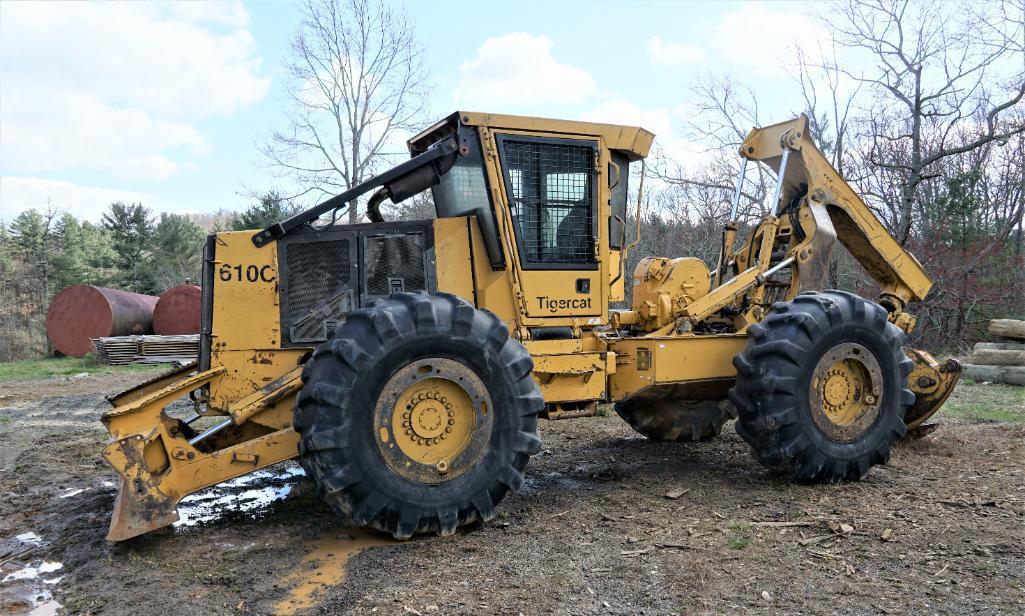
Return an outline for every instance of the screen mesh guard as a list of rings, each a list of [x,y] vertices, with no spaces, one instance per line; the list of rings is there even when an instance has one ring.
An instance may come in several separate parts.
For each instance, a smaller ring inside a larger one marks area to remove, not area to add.
[[[523,265],[559,265],[582,266],[595,264],[595,228],[596,204],[594,178],[595,146],[592,142],[503,136],[501,142],[506,187],[517,234]]]

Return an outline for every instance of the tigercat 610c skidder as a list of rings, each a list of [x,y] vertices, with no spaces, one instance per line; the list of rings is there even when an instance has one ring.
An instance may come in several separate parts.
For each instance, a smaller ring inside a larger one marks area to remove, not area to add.
[[[450,534],[463,524],[492,518],[501,499],[521,486],[528,459],[541,448],[536,420],[596,415],[598,403],[614,402],[617,413],[641,434],[653,439],[687,441],[714,437],[731,418],[762,464],[802,480],[855,481],[889,457],[891,444],[933,414],[950,393],[961,371],[956,361],[940,365],[926,352],[903,347],[904,335],[915,326],[907,304],[924,298],[932,283],[916,259],[898,244],[811,142],[806,117],[751,131],[739,150],[743,165],[763,163],[778,174],[769,214],[740,242],[736,214],[745,174],[742,167],[718,260],[711,269],[698,258],[643,258],[633,272],[632,308],[612,311],[609,304],[625,298],[629,165],[645,158],[655,136],[638,127],[459,112],[410,140],[411,160],[266,230],[212,234],[205,247],[200,361],[110,398],[114,408],[102,416],[112,438],[102,455],[122,477],[108,539],[122,540],[175,522],[179,499],[197,490],[297,456],[324,501],[354,522],[403,538],[419,533]],[[881,287],[877,301],[822,288],[837,238]],[[385,222],[379,210],[384,199],[397,202],[431,188],[438,218],[413,222]],[[365,206],[371,224],[334,225],[339,210],[374,189]],[[164,410],[171,402],[189,396],[193,414]]]

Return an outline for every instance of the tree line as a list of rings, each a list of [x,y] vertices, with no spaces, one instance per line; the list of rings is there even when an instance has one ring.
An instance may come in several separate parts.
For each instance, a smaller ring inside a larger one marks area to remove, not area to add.
[[[1025,257],[1023,253],[1023,217],[1025,196],[1025,1],[1008,0],[986,3],[947,3],[941,12],[929,3],[900,0],[851,0],[824,5],[820,23],[830,36],[816,49],[795,49],[788,86],[801,97],[792,114],[806,113],[815,141],[841,175],[850,183],[896,239],[920,260],[936,284],[925,301],[910,307],[919,320],[911,342],[936,351],[957,351],[986,336],[985,323],[992,318],[1025,316]],[[687,138],[708,148],[708,162],[695,167],[684,164],[678,154],[664,150],[655,153],[651,173],[657,181],[649,202],[654,244],[669,250],[668,255],[698,254],[704,258],[717,249],[720,228],[727,216],[740,170],[737,149],[750,128],[786,119],[766,116],[756,91],[730,78],[708,75],[694,82],[689,102],[694,111],[687,127]],[[775,182],[771,171],[748,167],[740,207],[741,223],[749,227],[771,210],[768,198]],[[838,245],[830,271],[829,285],[873,298],[879,290],[848,253]]]
[[[209,232],[260,228],[289,217],[297,207],[274,191],[258,196],[255,203],[241,212],[222,212],[212,215],[194,215],[162,212],[157,214],[141,203],[111,202],[97,223],[81,219],[51,203],[45,211],[28,209],[6,224],[0,224],[0,361],[34,357],[49,351],[44,328],[46,310],[52,297],[63,288],[75,284],[90,284],[155,295],[179,284],[200,284],[202,245]]]
[[[920,320],[911,342],[936,351],[957,351],[985,336],[983,325],[990,318],[1025,316],[1025,257],[1022,252],[1025,205],[1025,0],[948,3],[940,11],[928,3],[905,0],[843,0],[820,5],[818,48],[794,48],[786,88],[795,93],[792,114],[806,113],[817,145],[900,243],[917,256],[936,283],[927,300],[910,308]],[[317,201],[362,182],[388,162],[385,145],[428,124],[428,75],[422,62],[424,46],[404,10],[366,0],[307,0],[285,66],[292,83],[286,128],[270,133],[260,148],[277,176],[296,189],[262,196],[245,212],[204,217],[152,213],[140,204],[112,204],[99,223],[82,222],[53,210],[24,213],[0,229],[0,271],[4,294],[0,314],[0,361],[45,351],[41,323],[47,300],[60,287],[80,281],[151,293],[199,276],[200,245],[207,230],[262,227],[295,211],[292,199]],[[649,160],[640,246],[632,252],[628,273],[641,255],[696,256],[714,263],[739,172],[737,149],[749,129],[786,119],[767,116],[754,89],[729,77],[706,75],[691,84],[685,101],[691,109],[683,137],[705,149],[704,161],[695,165],[679,152],[657,146]],[[775,177],[763,166],[748,166],[739,209],[741,231],[750,230],[775,204],[768,203]],[[838,244],[829,270],[829,285],[874,298],[876,285]],[[433,217],[431,199],[422,195],[392,210],[393,219]],[[359,222],[362,210],[353,202],[346,213],[349,222]]]

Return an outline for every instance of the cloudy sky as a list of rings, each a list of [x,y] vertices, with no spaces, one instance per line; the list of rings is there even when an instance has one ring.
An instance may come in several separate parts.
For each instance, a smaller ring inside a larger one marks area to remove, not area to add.
[[[23,208],[45,208],[47,203],[92,220],[114,199],[140,201],[157,211],[203,212],[246,207],[248,193],[279,186],[256,147],[272,127],[283,127],[283,62],[301,7],[285,2],[71,3],[0,2],[0,220],[9,220]],[[793,42],[811,43],[824,34],[811,17],[812,4],[799,2],[518,2],[513,13],[504,5],[454,0],[407,1],[406,7],[427,47],[426,63],[433,83],[432,116],[443,117],[456,108],[638,124],[656,133],[662,143],[681,142],[681,128],[688,116],[687,89],[704,73],[726,74],[756,89],[769,119],[783,120],[801,107],[799,94],[783,68]]]

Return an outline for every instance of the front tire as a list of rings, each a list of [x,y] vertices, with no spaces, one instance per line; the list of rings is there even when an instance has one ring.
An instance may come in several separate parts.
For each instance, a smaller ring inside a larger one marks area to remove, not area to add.
[[[357,525],[369,526],[402,539],[420,533],[452,534],[460,525],[493,518],[496,505],[507,495],[520,489],[528,459],[541,448],[535,423],[544,403],[532,374],[533,362],[523,346],[509,338],[507,328],[497,317],[451,295],[396,294],[370,307],[350,313],[328,342],[318,347],[303,371],[304,386],[297,399],[293,425],[300,435],[299,456],[306,473],[317,483],[319,495],[339,514],[350,516]]]
[[[759,324],[750,326],[748,347],[734,359],[738,379],[729,396],[738,410],[737,433],[753,447],[757,458],[765,467],[804,480],[835,482],[863,479],[872,465],[887,463],[892,443],[905,434],[904,412],[914,401],[914,395],[907,387],[907,377],[914,366],[902,350],[903,332],[888,321],[884,307],[843,291],[802,294],[790,302],[774,304],[768,316]]]

